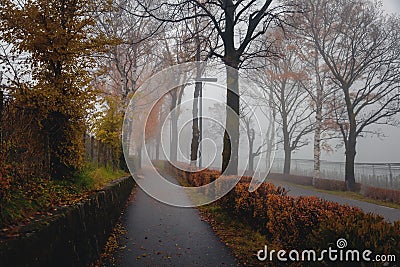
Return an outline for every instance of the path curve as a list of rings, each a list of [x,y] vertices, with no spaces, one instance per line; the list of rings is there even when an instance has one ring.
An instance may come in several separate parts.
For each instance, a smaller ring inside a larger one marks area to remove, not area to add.
[[[215,235],[209,224],[201,220],[199,213],[196,208],[182,208],[170,206],[153,199],[138,187],[134,199],[128,206],[121,220],[123,226],[128,232],[121,237],[122,247],[114,256],[117,261],[117,266],[222,266],[238,266],[232,253]],[[175,196],[187,198],[186,194],[179,192],[174,192]],[[144,172],[143,179],[151,175],[151,170],[148,169]]]
[[[369,213],[373,213],[384,217],[387,221],[392,223],[400,220],[400,210],[393,208],[362,201],[343,197],[322,192],[302,188],[297,186],[293,184],[288,184],[281,181],[271,180],[274,185],[283,187],[289,191],[287,195],[298,196],[315,196],[329,201],[336,202],[340,204],[345,204],[350,206],[357,207],[361,208],[364,212]]]

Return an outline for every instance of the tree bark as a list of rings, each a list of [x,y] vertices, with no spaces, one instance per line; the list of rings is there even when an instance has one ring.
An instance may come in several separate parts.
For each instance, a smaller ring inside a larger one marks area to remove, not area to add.
[[[136,172],[141,169],[142,165],[142,146],[141,144],[138,148],[137,155],[137,166],[136,164],[137,170],[135,170]]]
[[[266,170],[268,170],[272,167],[271,156],[273,151],[275,135],[275,126],[276,110],[273,104],[273,94],[272,89],[269,94],[269,110],[270,108],[269,115],[270,119],[267,131],[267,135],[268,141],[267,145],[266,158]]]
[[[202,89],[202,82],[196,82],[195,86],[194,95],[193,108],[192,113],[193,119],[192,130],[191,153],[191,158],[190,165],[195,166],[197,165],[198,156],[200,139],[199,118],[198,120],[199,106],[199,99],[200,93]],[[195,22],[195,28],[196,34],[195,38],[196,44],[196,61],[200,63],[201,57],[201,43],[199,29],[199,24],[197,16]],[[202,73],[199,64],[196,70],[196,77],[197,79],[201,78]],[[197,15],[197,8],[195,8],[195,12]]]
[[[280,92],[280,100],[282,108],[281,114],[282,118],[282,125],[283,139],[284,153],[285,157],[284,160],[284,164],[283,173],[286,174],[290,174],[291,162],[291,156],[292,150],[290,144],[290,137],[288,121],[288,113],[286,109],[286,102],[285,104],[286,99],[285,92],[284,88],[285,90],[286,81],[283,85],[283,87]]]
[[[0,124],[2,120],[3,106],[3,100],[4,102],[3,97],[3,92],[1,88],[0,89]]]
[[[316,120],[314,136],[314,163],[313,182],[313,186],[315,183],[315,179],[320,179],[320,168],[321,146],[321,141],[322,119],[322,104],[323,90],[320,77],[319,68],[319,54],[317,49],[315,49],[315,59],[316,83]]]
[[[322,114],[317,111],[316,118],[316,124],[314,136],[314,163],[313,180],[313,184],[315,183],[315,179],[319,179],[320,177],[320,165],[321,149],[320,145],[321,141],[321,134],[322,118]]]
[[[346,157],[345,174],[345,178],[346,186],[348,191],[355,191],[355,180],[354,165],[356,153],[357,126],[356,115],[354,112],[353,105],[351,100],[349,86],[346,85],[342,87],[345,96],[345,100],[348,118],[349,118],[349,126],[348,135],[345,141],[345,150]]]
[[[252,136],[250,136],[249,141],[249,155],[248,159],[249,163],[248,168],[249,173],[251,173],[252,174],[254,170],[254,161],[255,155],[253,151],[254,137]],[[254,135],[254,131],[253,131],[250,133]]]
[[[198,110],[199,100],[200,90],[202,90],[202,83],[200,82],[196,82],[194,93],[193,109],[192,113],[193,119],[192,132],[191,153],[191,165],[196,166],[196,165],[198,158],[198,154],[200,138],[199,122],[198,115]]]
[[[199,99],[200,93],[202,89],[202,82],[196,82],[195,86],[194,95],[193,108],[192,112],[193,120],[192,131],[191,154],[191,160],[190,165],[196,166],[198,158],[199,146],[200,138],[199,121],[198,117],[199,109]],[[196,44],[196,60],[199,62],[201,59],[201,46],[199,32],[197,18],[196,20],[196,38],[195,36]],[[197,79],[201,78],[202,73],[199,64],[196,70],[196,77]]]
[[[158,133],[156,139],[156,160],[159,160],[160,158],[160,153],[161,137],[161,133]]]
[[[69,141],[67,134],[68,128],[67,124],[68,120],[65,115],[58,112],[51,112],[45,120],[44,124],[44,132],[48,135],[49,139],[49,144],[48,151],[46,151],[50,156],[50,171],[52,179],[67,179],[72,178],[77,169],[65,163],[62,159],[63,154],[59,153],[63,150],[63,146],[67,144],[63,143]]]
[[[284,166],[283,173],[286,174],[290,174],[291,166],[291,156],[292,152],[290,148],[286,147],[285,146],[284,152],[285,156],[284,161]]]
[[[350,132],[346,147],[346,157],[345,174],[345,178],[347,190],[351,191],[355,191],[355,167],[356,147],[356,137],[355,133]]]
[[[172,92],[171,93],[172,101],[170,109],[171,113],[171,131],[170,152],[170,161],[175,162],[177,161],[177,156],[178,136],[178,116],[176,112],[178,89],[176,89]]]
[[[239,108],[240,104],[239,89],[239,81],[238,72],[239,60],[237,60],[229,63],[225,61],[227,74],[227,97],[226,120],[226,129],[224,134],[222,159],[222,172],[227,175],[237,175],[238,171],[238,157],[239,135]]]

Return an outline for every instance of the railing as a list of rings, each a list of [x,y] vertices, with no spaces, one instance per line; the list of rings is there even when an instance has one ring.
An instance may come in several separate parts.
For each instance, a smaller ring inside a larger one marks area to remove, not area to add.
[[[363,184],[381,188],[400,189],[400,163],[355,163],[355,175],[356,181]],[[321,170],[320,174],[321,178],[340,180],[344,181],[345,173],[345,163],[339,162],[321,161]],[[291,174],[307,176],[313,176],[313,160],[301,159],[292,159],[291,166]],[[271,172],[282,173],[284,160],[283,159],[275,158]]]

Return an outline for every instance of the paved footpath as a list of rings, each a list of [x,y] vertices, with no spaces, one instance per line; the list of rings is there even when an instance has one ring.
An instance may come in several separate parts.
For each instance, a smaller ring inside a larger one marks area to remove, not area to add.
[[[215,235],[209,224],[201,220],[199,213],[196,208],[182,208],[170,206],[157,201],[146,194],[143,190],[138,187],[133,200],[128,206],[122,217],[122,224],[128,232],[121,238],[124,249],[119,250],[114,257],[117,259],[117,266],[218,266],[237,266],[233,255],[230,251]],[[177,192],[178,196],[183,198],[187,197],[184,192]],[[152,173],[148,172],[144,174],[144,179]]]
[[[364,211],[368,213],[372,213],[380,215],[385,218],[388,222],[392,222],[400,220],[400,210],[398,209],[392,208],[371,203],[358,200],[351,199],[339,196],[307,189],[302,188],[292,184],[289,184],[279,181],[274,180],[271,182],[278,186],[282,186],[288,190],[288,195],[297,196],[316,196],[324,199],[342,204],[347,204],[347,205],[361,208]]]

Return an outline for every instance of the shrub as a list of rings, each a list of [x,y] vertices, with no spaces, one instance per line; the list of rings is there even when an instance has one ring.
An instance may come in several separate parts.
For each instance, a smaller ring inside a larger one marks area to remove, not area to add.
[[[336,241],[340,238],[345,238],[348,242],[348,248],[362,250],[369,249],[375,253],[399,255],[400,251],[400,221],[393,224],[387,223],[382,217],[362,212],[359,208],[342,205],[311,196],[305,197],[297,197],[287,196],[284,188],[276,187],[270,183],[264,183],[254,192],[248,192],[250,177],[244,176],[230,192],[219,200],[218,204],[227,212],[245,222],[255,230],[267,236],[271,246],[277,249],[325,249],[331,245],[336,246]],[[216,178],[219,173],[214,171],[206,170],[196,173],[188,173],[175,168],[167,167],[170,174],[175,174],[191,185],[201,186]],[[235,177],[229,176],[217,178],[216,185],[216,190],[222,190],[231,185]],[[326,183],[331,188],[338,185],[329,181]]]
[[[321,179],[314,179],[314,187],[319,189],[337,191],[345,191],[347,190],[345,181],[334,180],[328,179],[323,179],[319,178]],[[356,183],[356,187],[355,191],[358,192],[359,192],[361,188],[361,184],[360,183]]]
[[[309,237],[309,245],[318,248],[324,245],[335,243],[340,238],[345,238],[348,242],[347,247],[353,249],[357,249],[361,251],[368,249],[378,254],[390,254],[399,255],[400,251],[400,222],[396,222],[392,225],[384,221],[382,217],[375,215],[362,213],[364,212],[353,210],[355,211],[349,211],[343,214],[334,213],[330,216],[324,219],[312,233]]]
[[[400,204],[400,191],[398,190],[380,188],[368,186],[364,186],[363,188],[363,192],[365,196],[380,200],[388,201]]]
[[[280,180],[296,184],[304,185],[308,186],[312,186],[312,177],[306,176],[292,175],[288,174],[284,174],[270,173],[268,176],[269,178],[277,180]]]

